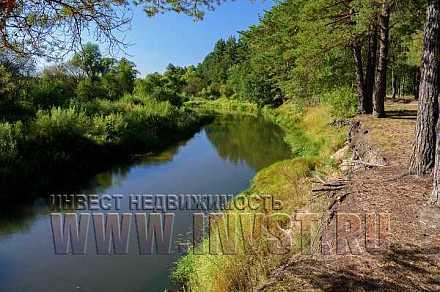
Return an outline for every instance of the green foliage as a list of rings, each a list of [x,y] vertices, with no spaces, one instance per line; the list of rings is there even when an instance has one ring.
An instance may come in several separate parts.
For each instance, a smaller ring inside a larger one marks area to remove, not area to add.
[[[198,96],[203,89],[207,86],[207,84],[202,75],[194,66],[190,66],[186,68],[186,70],[185,74],[183,77],[185,81],[185,85],[183,89],[183,92],[185,96],[193,97],[194,96]]]
[[[70,108],[64,109],[57,107],[52,109],[49,111],[38,111],[35,120],[31,123],[30,134],[33,139],[38,139],[50,143],[54,142],[59,139],[64,139],[68,140],[73,137],[83,137],[87,133],[90,123],[88,118],[84,112],[75,110],[77,108]]]
[[[223,84],[227,81],[228,75],[228,71],[232,66],[238,62],[238,52],[240,44],[236,40],[235,38],[229,38],[226,42],[222,39],[217,42],[213,50],[204,60],[199,66],[198,70],[202,73],[201,74],[208,84],[217,83]]]
[[[80,80],[76,90],[77,96],[83,100],[90,100],[95,98],[104,97],[113,100],[117,99],[125,94],[130,94],[133,92],[135,80],[138,73],[133,63],[124,58],[120,60],[116,60],[112,58],[106,58],[102,56],[98,46],[94,44],[88,43],[81,53],[75,54],[70,62],[71,65],[78,68],[81,73],[85,74],[85,77]]]
[[[0,64],[0,102],[5,103],[11,100],[13,97],[17,89],[17,85],[14,81],[14,77],[12,73],[7,67],[2,64]]]
[[[343,118],[352,117],[356,114],[357,108],[357,97],[355,92],[353,88],[347,87],[341,87],[325,94],[324,94],[323,98],[323,102],[329,105],[332,115],[339,118]]]
[[[122,113],[118,113],[114,114],[113,113],[105,115],[101,114],[93,117],[91,121],[91,128],[89,131],[89,136],[95,143],[100,144],[117,144],[121,143],[121,137],[126,129],[128,124],[124,119]]]
[[[173,106],[180,106],[184,100],[184,97],[182,93],[186,83],[183,79],[183,75],[185,74],[185,70],[182,68],[169,65],[167,71],[162,75],[156,73],[148,75],[143,79],[136,80],[134,91],[134,95],[139,96],[144,96],[152,98],[158,102],[162,102],[166,101],[170,102]]]
[[[73,86],[64,80],[48,78],[41,78],[41,79],[34,81],[30,89],[29,95],[32,99],[33,104],[37,107],[43,109],[48,109],[54,106],[63,106],[67,105],[69,100],[75,96],[75,90]]]
[[[159,102],[163,102],[167,101],[174,105],[175,106],[180,106],[182,103],[182,97],[176,94],[176,92],[170,89],[166,88],[155,87],[153,91],[150,96],[155,100]]]
[[[102,97],[104,94],[103,87],[102,89],[101,85],[102,84],[97,81],[95,81],[90,78],[85,78],[79,82],[76,91],[77,98],[84,102],[93,100],[94,99]]]
[[[83,49],[83,51],[74,55],[71,62],[82,70],[88,77],[92,79],[96,79],[99,74],[103,72],[104,68],[102,61],[102,56],[98,45],[90,43],[87,43]]]
[[[18,159],[18,144],[23,138],[23,126],[21,122],[18,122],[14,124],[8,123],[0,123],[0,160],[2,167],[4,167],[14,162],[15,159]]]
[[[238,98],[244,100],[249,100],[257,104],[261,105],[272,104],[275,98],[274,93],[275,89],[273,84],[270,79],[265,78],[265,76],[256,72],[246,65],[234,67],[231,71],[230,78],[228,82],[229,86],[236,92]]]

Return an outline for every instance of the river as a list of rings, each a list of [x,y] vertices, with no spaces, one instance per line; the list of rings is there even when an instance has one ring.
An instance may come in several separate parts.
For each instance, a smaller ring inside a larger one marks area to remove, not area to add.
[[[78,187],[81,194],[184,194],[236,194],[248,188],[255,173],[277,161],[283,160],[291,156],[289,148],[283,141],[283,133],[280,128],[260,118],[244,116],[222,116],[203,128],[189,140],[181,142],[156,155],[145,158],[124,166],[117,166],[92,178],[83,186]],[[93,235],[89,235],[86,255],[55,255],[50,219],[48,201],[49,194],[42,194],[29,200],[0,205],[0,291],[31,291],[35,292],[44,291],[129,291],[162,291],[171,287],[170,270],[180,255],[176,252],[171,255],[140,256],[138,252],[136,240],[130,240],[129,255],[100,256],[96,254]],[[173,250],[177,239],[187,238],[192,231],[192,211],[177,211],[175,215]],[[65,189],[62,193],[71,194],[73,190]]]

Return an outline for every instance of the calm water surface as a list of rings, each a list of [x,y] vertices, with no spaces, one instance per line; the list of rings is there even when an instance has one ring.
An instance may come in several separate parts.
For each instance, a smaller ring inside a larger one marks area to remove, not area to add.
[[[78,193],[91,194],[167,194],[236,194],[248,188],[250,181],[257,171],[277,161],[290,157],[289,147],[283,142],[283,133],[278,127],[261,119],[250,117],[231,117],[220,117],[210,125],[205,127],[191,139],[180,143],[155,156],[128,166],[118,167],[93,177]],[[94,236],[90,233],[86,256],[55,256],[47,200],[49,194],[40,194],[40,198],[18,203],[9,203],[0,207],[0,291],[121,291],[163,291],[171,286],[169,278],[173,263],[179,258],[178,254],[167,256],[139,256],[136,240],[130,239],[130,254],[122,256],[97,256],[95,250]],[[188,236],[192,228],[192,211],[178,211],[175,218],[173,248],[175,249],[175,239]],[[62,193],[73,193],[67,189]]]

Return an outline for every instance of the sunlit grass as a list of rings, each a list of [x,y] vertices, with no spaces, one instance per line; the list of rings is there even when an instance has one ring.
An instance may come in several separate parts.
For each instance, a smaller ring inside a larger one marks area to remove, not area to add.
[[[296,211],[307,206],[310,198],[310,187],[309,178],[313,172],[318,171],[325,174],[334,171],[331,156],[344,142],[346,130],[330,128],[332,117],[328,108],[324,106],[319,106],[305,109],[304,111],[293,104],[287,104],[277,109],[270,109],[266,108],[261,111],[264,117],[271,120],[282,127],[286,132],[285,140],[292,147],[292,159],[279,162],[260,171],[255,177],[250,188],[243,195],[263,194],[272,195],[274,199],[282,201],[282,209],[276,211],[280,213],[292,214]],[[192,291],[249,291],[264,282],[269,272],[279,265],[288,255],[275,255],[267,250],[268,238],[264,236],[254,242],[255,254],[249,255],[244,252],[245,241],[236,227],[237,251],[236,255],[197,255],[190,253],[181,259],[174,271],[173,276],[175,280]],[[206,239],[201,246],[196,247],[196,251],[206,249],[208,244]],[[234,210],[228,212],[240,214],[254,211],[247,209],[243,211]],[[295,248],[301,240],[298,236],[292,236]],[[273,211],[264,209],[256,211],[270,215]],[[212,109],[212,103],[210,102],[208,108]],[[289,254],[295,253],[294,247]]]

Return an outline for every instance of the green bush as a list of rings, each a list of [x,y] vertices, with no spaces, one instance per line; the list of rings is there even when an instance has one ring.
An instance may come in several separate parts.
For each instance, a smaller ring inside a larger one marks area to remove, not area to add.
[[[91,80],[90,78],[87,78],[80,81],[76,89],[76,94],[78,98],[82,101],[90,101],[97,98],[106,97],[106,94],[105,94],[101,85],[100,82]]]
[[[162,88],[156,87],[152,92],[150,96],[155,100],[159,102],[164,102],[168,101],[169,102],[173,105],[178,107],[182,105],[183,101],[183,97],[171,90],[166,88]]]
[[[331,110],[331,114],[335,117],[340,118],[345,118],[354,116],[356,114],[357,106],[357,99],[356,94],[351,87],[342,87],[324,94],[322,102],[328,104]]]
[[[68,104],[69,100],[74,97],[74,89],[72,85],[65,81],[61,80],[54,80],[46,78],[42,78],[32,83],[29,94],[31,100],[36,108],[44,109],[48,109],[54,106],[64,106]]]
[[[218,99],[221,95],[220,89],[220,85],[218,84],[212,84],[205,88],[201,91],[201,96],[204,98],[214,100],[214,99]]]
[[[95,143],[102,144],[109,143],[116,144],[120,143],[120,138],[126,129],[128,124],[124,120],[122,114],[118,113],[116,114],[102,115],[94,116],[92,119],[92,125],[90,129],[89,136]]]
[[[38,111],[35,119],[31,125],[31,134],[32,138],[37,139],[45,140],[45,142],[53,142],[58,139],[63,139],[75,137],[84,137],[88,130],[90,123],[88,118],[83,111],[78,111],[74,108],[63,109],[56,107],[48,111]]]
[[[0,161],[2,165],[8,164],[13,162],[17,158],[18,154],[18,145],[19,141],[23,138],[23,126],[21,122],[18,122],[14,124],[8,123],[0,123]]]

